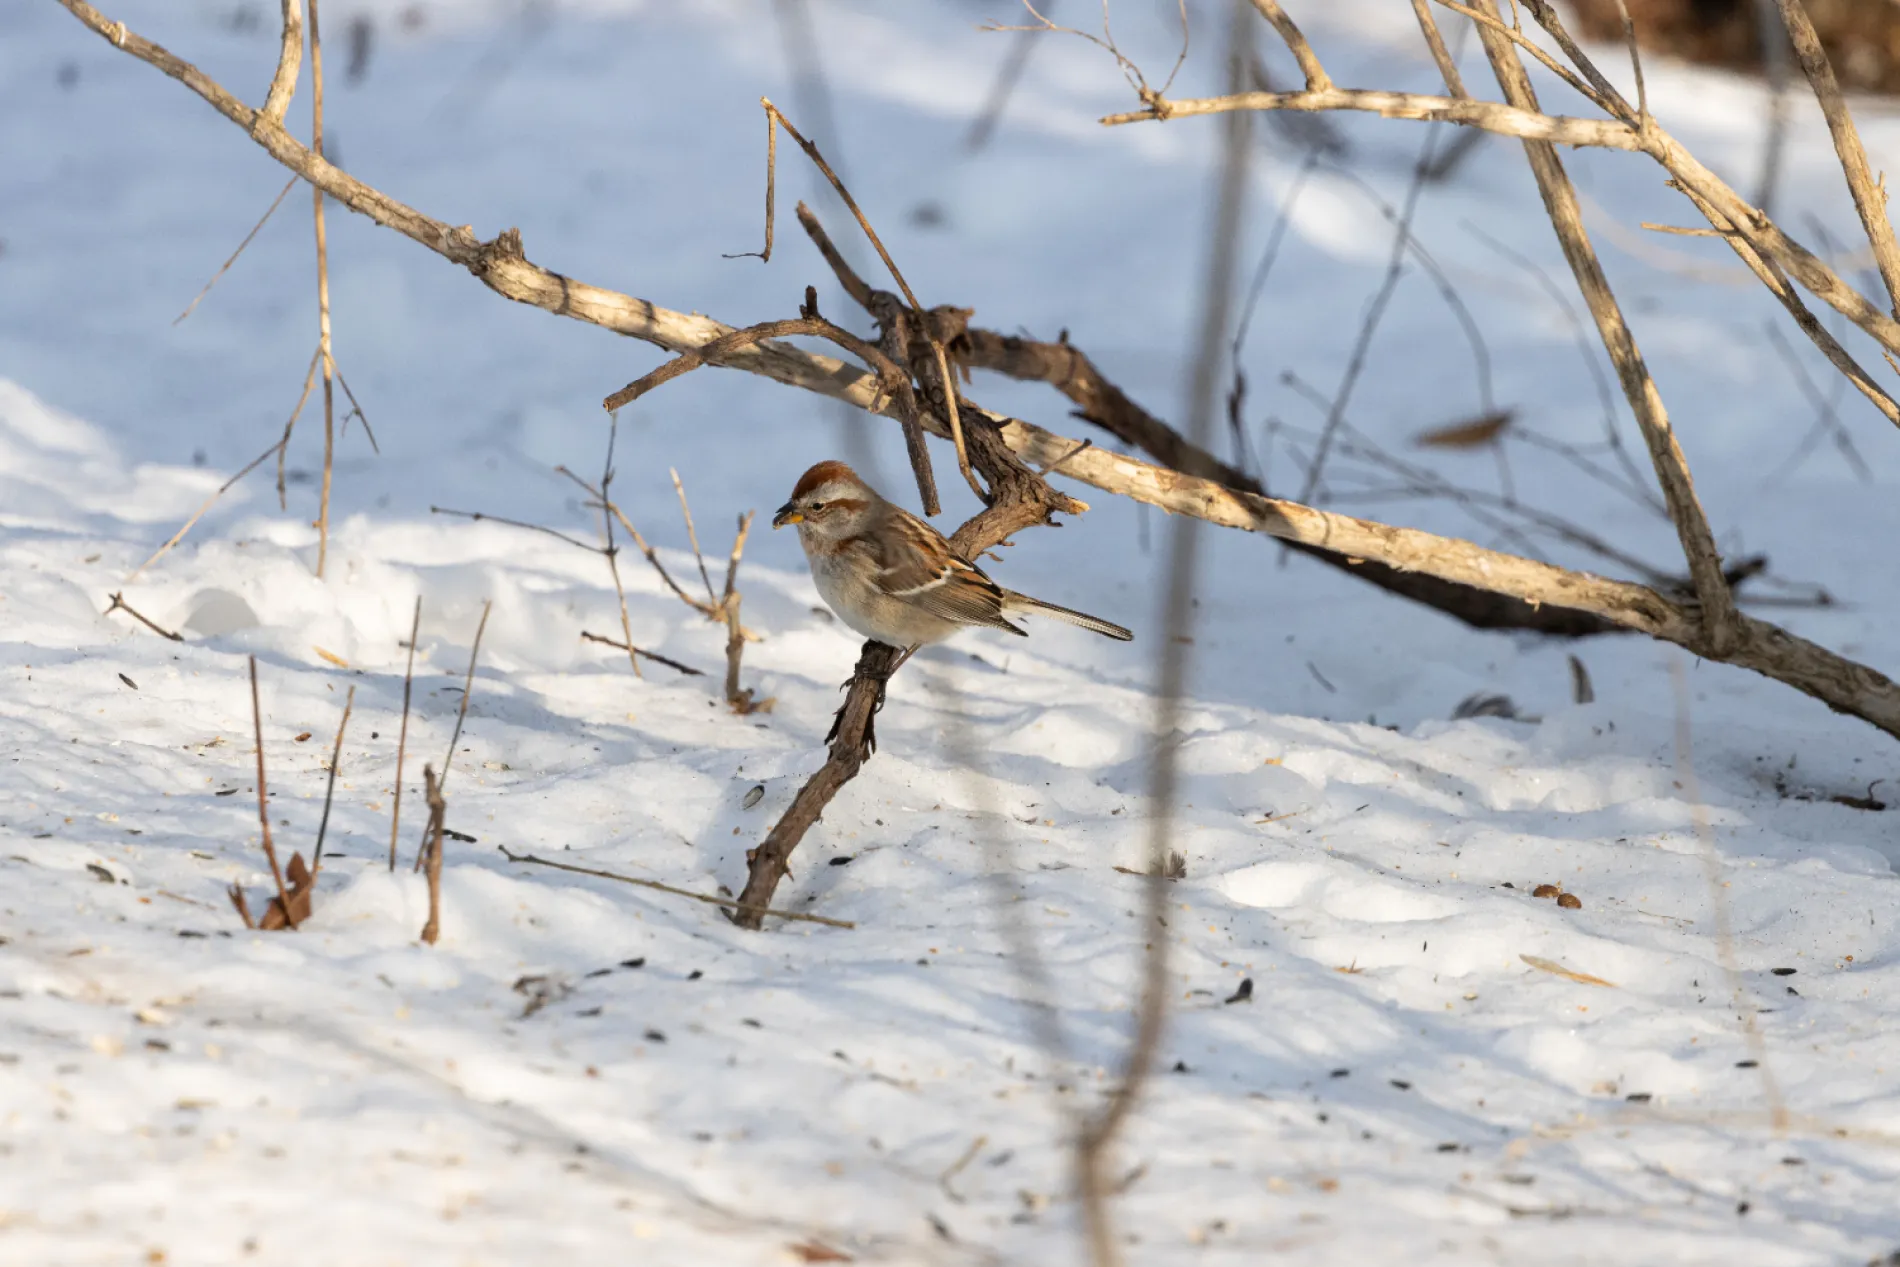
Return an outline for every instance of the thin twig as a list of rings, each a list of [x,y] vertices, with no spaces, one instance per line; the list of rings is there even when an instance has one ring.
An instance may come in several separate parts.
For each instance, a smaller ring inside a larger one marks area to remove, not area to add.
[[[327,779],[325,798],[318,831],[313,849],[311,868],[312,882],[321,869],[323,850],[335,787],[340,768],[341,753],[346,729],[352,711],[355,687],[353,683],[347,690],[345,706],[340,720]]]
[[[254,655],[249,657],[249,669],[254,721],[254,736],[256,747],[257,788],[262,847],[269,863],[277,892],[277,897],[287,923],[295,930],[297,924],[274,845],[268,815],[268,798],[256,660]]]
[[[475,512],[430,505],[430,514],[464,518],[474,521],[487,521],[541,533],[593,553],[603,553],[602,548],[546,526],[496,515],[485,512]]]
[[[415,601],[404,681],[403,700],[394,788],[389,858],[389,871],[393,874],[396,868],[407,732],[409,725],[413,680],[413,672],[422,606],[422,599],[419,593]]]
[[[732,259],[745,258],[758,258],[764,263],[769,263],[773,251],[776,195],[776,141],[777,129],[772,116],[768,114],[768,146],[767,179],[765,198],[764,244],[761,252],[723,253],[722,258]]]
[[[1033,51],[1039,31],[1031,29],[1017,32],[1006,57],[993,80],[978,114],[964,140],[964,150],[974,155],[986,146],[1005,110],[1026,68]],[[1045,0],[1044,9],[1053,9],[1056,0]]]
[[[706,676],[703,671],[664,656],[610,637],[583,630],[580,635],[583,640],[592,642],[622,650],[630,650],[637,655],[667,666],[683,674],[691,676]]]
[[[342,430],[346,435],[348,422],[351,416],[361,419],[366,436],[372,447],[373,452],[380,456],[380,447],[366,413],[355,396],[340,368],[336,370],[336,382],[341,386],[352,407],[351,413],[346,415],[341,425]]]
[[[171,323],[176,326],[188,318],[203,299],[237,260],[275,212],[297,182],[297,177],[293,175],[263,214],[227,259],[204,285],[187,307]]]
[[[1771,484],[1791,473],[1804,461],[1815,441],[1822,435],[1829,436],[1848,465],[1863,483],[1872,483],[1873,474],[1838,416],[1838,401],[1826,397],[1801,363],[1793,348],[1777,326],[1771,324],[1765,328],[1765,332],[1794,377],[1803,394],[1817,411],[1815,421],[1787,460],[1764,484]],[[1841,378],[1834,378],[1833,383],[1837,393],[1843,384]]]
[[[160,636],[174,642],[184,642],[183,636],[178,633],[163,628],[124,602],[122,593],[115,593],[110,596],[110,605],[103,614],[110,615],[113,611],[122,610]]]
[[[745,905],[733,899],[699,893],[654,881],[545,859],[531,854],[516,854],[503,847],[498,848],[510,862],[535,864],[638,886],[739,912],[794,921],[809,922],[845,929],[856,929],[856,923],[807,913]]]

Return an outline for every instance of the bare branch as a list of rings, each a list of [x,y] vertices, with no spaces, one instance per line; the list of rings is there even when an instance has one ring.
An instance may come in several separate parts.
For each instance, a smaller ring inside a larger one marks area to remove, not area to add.
[[[1251,0],[1254,7],[1266,21],[1270,23],[1285,43],[1300,67],[1309,92],[1324,92],[1332,89],[1332,81],[1299,28],[1276,0]]]
[[[1569,145],[1635,151],[1641,148],[1635,129],[1616,121],[1545,115],[1495,102],[1383,91],[1334,89],[1288,93],[1246,92],[1212,98],[1157,100],[1144,109],[1105,116],[1098,121],[1109,126],[1244,110],[1343,111],[1366,112],[1388,118],[1457,123],[1512,137]]]
[[[1076,451],[1076,441],[1011,418],[994,418],[995,438],[1014,456],[1112,493],[1226,526],[1313,544],[1355,557],[1532,602],[1581,610],[1715,658],[1693,615],[1653,591],[1483,549],[1469,542],[1384,525],[1243,492],[1095,447]],[[645,341],[677,353],[696,351],[732,329],[710,318],[685,314],[544,270],[526,259],[515,230],[482,244],[471,230],[432,219],[332,167],[188,63],[103,16],[84,0],[60,0],[82,23],[113,45],[181,82],[256,139],[273,157],[342,203],[462,266],[503,297]],[[1743,617],[1741,645],[1725,660],[1776,679],[1900,738],[1900,687],[1881,674],[1767,623]],[[716,362],[896,417],[897,408],[879,389],[875,376],[785,343],[760,339],[733,350]],[[1900,322],[1875,307],[1818,259],[1763,219],[1748,231],[1796,281],[1873,335],[1888,350],[1900,348]],[[1739,209],[1747,205],[1667,136],[1652,127],[1648,152],[1700,191],[1714,190]],[[1542,139],[1568,140],[1567,122],[1498,105],[1516,127]],[[1639,149],[1630,128],[1607,122],[1581,132],[1616,149]],[[1474,103],[1377,95],[1384,102],[1423,100],[1429,110],[1399,117],[1445,117]],[[1306,108],[1325,108],[1303,93]],[[1164,117],[1149,110],[1128,119]]]
[[[1739,641],[1738,615],[1709,526],[1661,398],[1587,237],[1575,191],[1553,146],[1543,142],[1527,141],[1524,148],[1557,237],[1621,380],[1627,398],[1639,424],[1695,584],[1708,644],[1723,656]],[[1517,108],[1537,110],[1536,96],[1512,44],[1488,24],[1478,31],[1505,96]],[[1490,6],[1493,0],[1476,0],[1479,5]]]
[[[1887,196],[1883,182],[1876,180],[1869,166],[1864,146],[1828,57],[1802,0],[1778,0],[1778,6],[1799,62],[1814,91],[1828,125],[1846,179],[1896,316],[1900,316],[1900,246],[1887,211]]]
[[[291,908],[291,901],[275,849],[269,820],[264,748],[261,724],[261,708],[256,669],[255,655],[249,657],[249,670],[254,722],[254,739],[256,748],[257,789],[262,848],[270,866],[277,893],[277,899],[291,928],[296,929],[296,920]],[[286,0],[286,9],[290,7],[294,0]]]
[[[261,115],[262,120],[278,126],[283,125],[299,73],[304,39],[299,0],[282,0],[282,35],[280,59],[269,86]],[[93,26],[83,10],[89,10],[90,6],[60,1]],[[130,36],[119,23],[122,39],[117,42],[124,48]]]
[[[1431,9],[1431,0],[1412,0],[1412,5],[1423,35],[1449,95],[1457,100],[1469,97],[1455,62],[1448,50]]]

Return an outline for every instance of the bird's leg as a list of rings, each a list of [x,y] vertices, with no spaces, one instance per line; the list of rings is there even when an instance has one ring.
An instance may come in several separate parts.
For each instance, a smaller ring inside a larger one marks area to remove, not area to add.
[[[875,683],[876,694],[865,722],[864,747],[866,755],[876,752],[875,717],[885,704],[889,678],[922,644],[914,644],[902,651],[897,660],[887,669],[879,670],[871,668],[867,663],[879,647],[889,644],[869,643],[855,668],[853,674],[839,689],[846,691],[862,681]],[[839,736],[849,704],[849,700],[837,711],[825,741],[828,747]]]

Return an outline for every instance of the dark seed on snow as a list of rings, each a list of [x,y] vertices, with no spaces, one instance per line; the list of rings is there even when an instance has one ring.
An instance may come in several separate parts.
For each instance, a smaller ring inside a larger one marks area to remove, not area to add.
[[[1348,1077],[1351,1071],[1346,1068],[1336,1068],[1330,1072],[1329,1077],[1337,1079]]]
[[[1774,975],[1781,976],[1796,975],[1797,969],[1790,967],[1778,967],[1771,970]]]
[[[1750,1058],[1736,1062],[1735,1068],[1756,1068],[1760,1063],[1756,1060]]]
[[[623,968],[634,969],[644,967],[646,960],[643,956],[620,961],[619,966]]]
[[[1641,1103],[1646,1103],[1651,1101],[1652,1097],[1652,1093],[1641,1092],[1626,1094],[1626,1100],[1630,1102]]]
[[[828,865],[835,867],[839,867],[847,865],[854,860],[854,855],[836,855],[828,859]]]
[[[1252,1001],[1254,983],[1252,977],[1242,979],[1234,993],[1223,1001],[1229,1005],[1237,1003]]]

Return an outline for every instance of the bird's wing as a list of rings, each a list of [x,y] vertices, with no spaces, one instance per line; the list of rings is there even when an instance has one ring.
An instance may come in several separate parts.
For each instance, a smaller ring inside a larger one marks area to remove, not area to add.
[[[881,535],[883,547],[875,583],[888,596],[911,603],[934,616],[959,623],[991,626],[1023,632],[1002,617],[1005,591],[977,567],[956,553],[936,529],[899,508],[894,508],[889,531]]]

